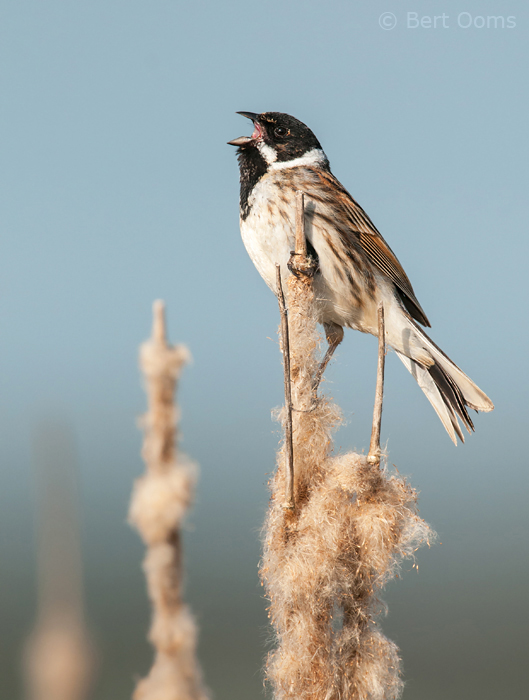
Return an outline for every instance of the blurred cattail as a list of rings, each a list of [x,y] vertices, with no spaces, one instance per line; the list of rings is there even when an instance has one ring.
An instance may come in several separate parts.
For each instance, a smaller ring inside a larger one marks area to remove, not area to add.
[[[193,617],[182,599],[182,561],[181,528],[182,521],[193,500],[197,466],[176,452],[176,427],[178,419],[178,410],[173,401],[175,387],[183,365],[188,358],[188,350],[182,346],[171,347],[167,344],[163,303],[159,301],[154,303],[154,319],[152,339],[141,346],[140,361],[148,396],[148,411],[143,420],[145,436],[142,454],[147,468],[146,473],[135,482],[129,514],[130,522],[137,527],[147,547],[144,567],[153,608],[153,617],[149,638],[155,648],[155,659],[148,676],[139,682],[134,693],[134,700],[206,700],[208,695],[202,683],[201,673],[196,658],[197,630]]]
[[[27,695],[30,700],[82,700],[87,697],[93,664],[93,656],[84,622],[82,586],[82,568],[78,527],[74,453],[69,432],[64,426],[49,425],[41,428],[35,441],[39,511],[38,524],[38,618],[36,627],[27,644],[25,656]]]
[[[285,487],[289,446],[283,443],[277,457],[278,469],[271,483],[271,501],[264,529],[264,550],[260,573],[270,603],[269,614],[276,636],[276,647],[269,655],[266,672],[277,700],[379,700],[397,698],[401,691],[398,650],[381,632],[376,619],[385,609],[378,596],[384,584],[397,573],[403,558],[412,557],[420,544],[435,536],[416,512],[417,494],[403,478],[363,455],[353,453],[333,456],[332,433],[341,421],[339,409],[325,397],[316,399],[313,388],[318,366],[317,350],[320,342],[314,312],[315,302],[310,275],[290,276],[287,290],[293,415],[294,507],[285,508]],[[288,412],[283,410],[281,416],[284,425],[288,419]]]

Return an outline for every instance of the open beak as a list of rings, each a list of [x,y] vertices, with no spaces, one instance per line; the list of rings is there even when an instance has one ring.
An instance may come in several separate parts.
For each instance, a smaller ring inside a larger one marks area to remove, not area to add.
[[[240,112],[236,112],[236,113],[249,119],[253,121],[253,122],[258,121],[260,115],[255,113],[242,111],[238,111]]]
[[[254,123],[254,131],[251,137],[246,136],[242,136],[232,140],[228,142],[229,145],[242,146],[260,138],[262,134],[262,131],[258,121],[260,116],[261,115],[251,112],[239,111],[237,113],[253,121]]]

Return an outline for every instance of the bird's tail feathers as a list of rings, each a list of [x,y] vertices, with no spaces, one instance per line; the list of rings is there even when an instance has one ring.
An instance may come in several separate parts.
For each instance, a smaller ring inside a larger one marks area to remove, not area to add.
[[[460,418],[464,426],[469,433],[475,429],[466,406],[477,411],[489,412],[495,407],[488,397],[414,322],[410,319],[420,342],[433,360],[433,365],[425,366],[419,362],[397,351],[397,355],[416,380],[435,410],[453,442],[457,445],[456,434],[464,443],[464,437],[458,419]]]
[[[406,367],[415,379],[435,410],[447,432],[454,443],[457,444],[456,434],[464,443],[464,437],[460,426],[452,406],[441,393],[436,383],[430,374],[429,369],[424,367],[414,360],[396,351],[396,353]]]

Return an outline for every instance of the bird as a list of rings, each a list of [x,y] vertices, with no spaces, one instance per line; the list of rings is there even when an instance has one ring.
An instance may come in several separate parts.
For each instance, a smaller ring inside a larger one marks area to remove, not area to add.
[[[344,327],[378,336],[378,305],[383,303],[385,319],[385,339],[417,382],[436,412],[452,441],[457,445],[457,436],[464,443],[464,437],[459,420],[469,433],[475,429],[467,408],[487,412],[494,408],[492,401],[430,338],[421,327],[431,325],[401,264],[367,214],[331,172],[329,161],[319,141],[307,125],[290,115],[278,112],[257,113],[242,111],[236,113],[251,120],[254,127],[252,136],[241,136],[227,143],[236,147],[240,174],[240,228],[243,242],[252,261],[269,288],[277,295],[276,265],[280,265],[282,279],[286,283],[291,253],[294,247],[296,191],[304,192],[307,249],[315,264],[314,283],[317,321],[323,325],[328,344],[326,355],[320,367],[321,372],[344,337]]]

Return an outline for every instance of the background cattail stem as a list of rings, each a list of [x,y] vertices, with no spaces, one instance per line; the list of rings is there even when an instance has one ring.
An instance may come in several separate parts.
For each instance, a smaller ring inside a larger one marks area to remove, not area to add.
[[[178,412],[173,400],[175,386],[188,353],[183,346],[172,347],[167,344],[163,302],[156,302],[154,306],[154,320],[152,338],[141,347],[140,362],[144,374],[148,399],[148,412],[144,418],[145,439],[142,453],[147,468],[146,473],[136,481],[130,508],[130,520],[138,529],[147,546],[144,567],[153,608],[153,618],[149,637],[156,650],[154,663],[147,677],[139,682],[134,694],[134,700],[207,700],[196,656],[197,629],[193,618],[182,598],[182,570],[181,523],[192,501],[196,477],[196,467],[176,452],[176,427]]]
[[[66,424],[45,422],[39,429],[35,443],[39,507],[38,528],[38,621],[25,649],[25,667],[28,700],[85,700],[88,696],[94,668],[93,649],[85,623],[81,550],[79,532],[74,443],[70,428]]]

